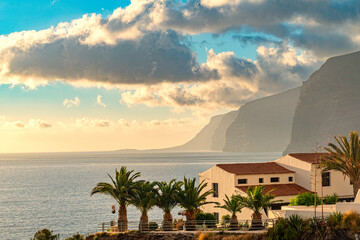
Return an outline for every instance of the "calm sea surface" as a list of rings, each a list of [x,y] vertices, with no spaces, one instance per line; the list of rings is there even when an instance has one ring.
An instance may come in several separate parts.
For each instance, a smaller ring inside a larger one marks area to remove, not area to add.
[[[212,152],[190,153],[142,153],[130,154],[111,152],[101,152],[97,153],[57,153],[35,154],[0,154],[0,240],[29,240],[38,229],[48,228],[60,235],[62,239],[78,232],[82,234],[88,234],[96,231],[99,223],[117,219],[116,214],[111,214],[111,206],[116,203],[109,197],[102,195],[96,195],[90,198],[90,191],[99,181],[110,181],[106,173],[114,175],[114,170],[123,166],[141,172],[141,179],[152,181],[176,179],[180,180],[184,177],[197,177],[199,173],[208,169],[217,163],[246,162],[264,162],[274,160],[279,157],[281,153],[226,153]],[[136,208],[128,207],[128,221],[139,219],[140,215]],[[155,208],[149,212],[149,219],[162,219],[162,211]],[[173,213],[176,219],[180,209],[176,208]]]

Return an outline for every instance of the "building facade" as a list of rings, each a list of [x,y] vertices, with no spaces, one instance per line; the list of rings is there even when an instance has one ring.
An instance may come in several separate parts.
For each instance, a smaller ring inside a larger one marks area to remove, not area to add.
[[[241,195],[246,196],[246,190],[251,186],[265,185],[264,192],[272,191],[271,194],[275,195],[277,200],[281,200],[284,205],[290,203],[290,198],[294,197],[300,193],[311,192],[316,192],[320,196],[330,195],[334,193],[338,194],[340,198],[351,198],[353,195],[353,189],[348,178],[337,172],[331,171],[322,173],[319,167],[320,159],[325,156],[324,153],[301,153],[297,154],[290,154],[282,157],[272,162],[260,163],[218,164],[206,171],[199,174],[199,180],[207,183],[207,190],[213,189],[214,193],[207,200],[213,202],[218,202],[222,205],[226,194],[229,198],[233,195]],[[202,211],[213,213],[219,220],[224,215],[229,214],[226,210],[216,207],[213,203],[202,207]],[[238,220],[246,220],[251,218],[252,211],[244,208],[238,216]],[[262,217],[266,218],[265,213]]]

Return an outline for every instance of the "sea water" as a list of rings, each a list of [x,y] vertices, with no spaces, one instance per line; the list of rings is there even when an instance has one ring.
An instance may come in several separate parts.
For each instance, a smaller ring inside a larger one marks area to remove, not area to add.
[[[0,240],[29,240],[38,229],[49,228],[63,239],[76,233],[87,234],[96,232],[100,223],[108,222],[112,219],[117,219],[117,212],[113,215],[110,207],[117,202],[107,196],[99,194],[90,197],[91,190],[99,182],[110,182],[107,172],[114,177],[114,170],[126,165],[129,170],[141,171],[141,179],[152,181],[168,181],[172,179],[182,180],[184,176],[188,178],[198,177],[199,173],[208,169],[218,163],[265,162],[274,160],[279,157],[281,153],[233,153],[211,152],[173,153],[155,153],[143,152],[137,153],[107,152],[93,152],[85,153],[0,154]],[[128,210],[128,221],[138,221],[140,215],[137,209],[130,206]],[[162,218],[162,213],[160,209],[154,208],[148,213],[150,221],[154,219],[158,220]],[[174,218],[182,217],[177,214],[181,209],[176,207],[173,211]]]

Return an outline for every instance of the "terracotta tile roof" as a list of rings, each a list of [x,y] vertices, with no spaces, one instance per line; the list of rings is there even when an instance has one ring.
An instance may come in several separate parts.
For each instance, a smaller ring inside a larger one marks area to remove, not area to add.
[[[270,190],[275,189],[270,193],[276,196],[289,196],[298,195],[299,193],[312,192],[296,184],[273,184],[271,185],[265,185],[264,192],[265,193],[269,192]],[[246,190],[251,186],[237,186],[235,187],[241,190],[241,191],[246,192]]]
[[[304,161],[313,164],[319,164],[321,158],[328,154],[329,153],[291,153],[293,154],[289,154],[289,156],[293,157],[302,161]]]
[[[232,173],[238,175],[250,175],[259,174],[290,173],[294,173],[294,171],[292,171],[274,162],[267,162],[265,163],[247,163],[225,164],[217,164],[218,167],[230,173]]]

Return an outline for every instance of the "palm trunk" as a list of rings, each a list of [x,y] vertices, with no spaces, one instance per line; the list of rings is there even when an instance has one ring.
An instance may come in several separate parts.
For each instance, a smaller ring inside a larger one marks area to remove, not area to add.
[[[142,212],[140,219],[139,228],[140,231],[149,231],[149,227],[148,218],[147,212]]]
[[[192,211],[186,211],[186,220],[185,225],[186,231],[194,231],[196,230],[195,217],[195,212],[194,210]]]
[[[230,229],[233,230],[237,230],[238,228],[238,222],[236,214],[233,214],[230,221]]]
[[[353,188],[354,200],[356,197],[357,193],[360,188],[360,180],[356,179],[358,180],[353,181]]]
[[[262,223],[262,217],[260,212],[256,212],[254,213],[253,213],[252,217],[251,230],[258,230],[263,228]]]
[[[122,203],[123,204],[120,204],[118,212],[118,228],[120,232],[122,232],[127,231],[128,227],[127,214],[126,204]]]
[[[172,216],[170,211],[166,211],[163,216],[163,230],[166,231],[172,231],[173,229]]]

